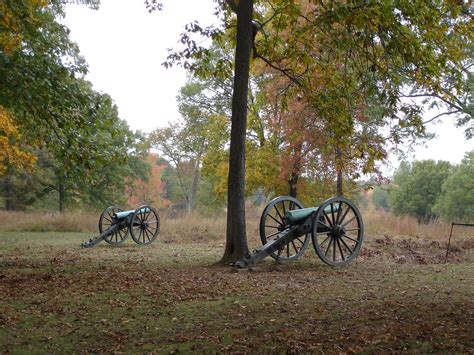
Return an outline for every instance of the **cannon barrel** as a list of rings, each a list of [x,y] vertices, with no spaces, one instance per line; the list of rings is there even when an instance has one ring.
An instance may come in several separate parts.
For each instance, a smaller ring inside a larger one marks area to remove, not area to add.
[[[294,225],[302,222],[310,216],[310,215],[318,210],[319,206],[315,206],[317,207],[304,208],[302,209],[290,210],[285,213],[285,217],[290,224]],[[324,207],[324,211],[327,213],[338,212],[339,208],[339,206],[333,206],[333,211],[331,211],[331,205]]]
[[[116,220],[122,220],[133,214],[134,212],[138,210],[127,210],[129,211],[125,211],[114,213],[113,215],[113,219]],[[136,213],[145,213],[150,211],[150,209],[148,208],[143,208],[137,211],[139,212]]]

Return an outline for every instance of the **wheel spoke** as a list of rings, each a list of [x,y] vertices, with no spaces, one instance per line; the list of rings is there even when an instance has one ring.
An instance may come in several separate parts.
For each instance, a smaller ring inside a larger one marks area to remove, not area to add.
[[[355,215],[350,219],[350,220],[341,225],[343,227],[350,223],[355,219],[358,217]]]
[[[361,229],[359,228],[354,228],[350,229],[346,229],[345,231],[347,232],[348,231],[358,231]]]
[[[280,213],[278,209],[276,204],[275,203],[274,208],[276,211],[281,221],[281,224],[284,224],[284,222],[283,218]]]
[[[328,240],[332,237],[331,236],[327,236],[327,237],[323,242],[319,244],[320,249],[324,243],[325,244],[327,240]]]
[[[339,250],[343,261],[345,261],[345,259],[340,243],[338,238],[337,240],[338,248]]]
[[[333,238],[333,261],[336,261],[336,238]]]
[[[150,234],[152,236],[153,236],[153,232],[147,227],[149,226],[145,226],[144,230],[148,238]]]
[[[296,238],[294,239],[298,241],[302,244],[300,245],[304,245],[304,241],[301,240],[300,237],[298,237]]]
[[[358,244],[359,242],[359,241],[347,236],[348,235],[342,235],[342,237],[346,238],[352,241],[353,241]]]
[[[328,221],[331,228],[332,228],[334,227],[326,212],[323,210],[323,214],[325,218],[327,221],[327,223]]]
[[[156,229],[153,231],[147,227],[145,229],[151,234],[152,238],[155,236],[155,233],[157,229]]]
[[[146,227],[143,229],[145,234],[148,239],[149,240],[150,240],[148,232],[147,227]]]
[[[335,223],[334,208],[333,203],[330,204],[331,210],[331,212],[332,224],[334,227]]]
[[[267,240],[272,237],[277,235],[281,232],[277,232],[277,233],[272,234],[268,236],[266,236]]]
[[[339,224],[339,220],[340,214],[342,207],[342,202],[339,202],[339,204],[337,212],[335,224]]]
[[[350,207],[349,205],[346,210],[338,222],[338,224],[341,224],[344,220],[351,208]]]
[[[292,244],[296,254],[297,253],[298,253],[299,250],[298,249],[295,243],[293,242],[295,241],[291,241]]]
[[[332,241],[332,237],[331,239],[326,250],[325,255],[326,257],[331,246]]]
[[[146,220],[147,220],[149,216],[150,216],[152,212],[150,208],[148,212],[146,212],[145,219]]]
[[[277,229],[279,228],[277,226],[265,225],[265,227]]]
[[[282,221],[279,221],[275,218],[269,213],[266,215],[268,216],[274,220],[277,224],[281,226],[282,224],[283,226]]]
[[[345,247],[345,248],[349,250],[350,254],[353,254],[354,250],[351,249],[345,242],[342,238],[340,239],[342,243]]]

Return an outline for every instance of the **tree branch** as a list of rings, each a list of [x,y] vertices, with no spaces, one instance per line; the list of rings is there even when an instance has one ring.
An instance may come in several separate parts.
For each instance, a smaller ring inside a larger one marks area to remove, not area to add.
[[[280,72],[297,85],[301,88],[304,89],[304,88],[303,84],[299,81],[297,76],[290,74],[290,70],[288,69],[281,68],[272,63],[269,59],[259,54],[256,48],[255,43],[252,44],[253,48],[253,52],[254,58],[259,58],[261,59],[268,65],[272,68]]]
[[[238,12],[238,6],[235,0],[226,0],[227,3],[232,10],[233,12],[237,14]]]
[[[449,111],[439,114],[428,120],[423,122],[423,124],[426,124],[431,122],[442,116],[447,115],[449,115],[461,112],[460,110],[455,110],[453,111]]]

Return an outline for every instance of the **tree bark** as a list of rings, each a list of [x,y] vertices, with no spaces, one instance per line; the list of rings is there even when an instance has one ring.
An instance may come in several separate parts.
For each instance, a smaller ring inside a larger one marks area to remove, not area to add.
[[[343,184],[342,163],[342,155],[339,147],[336,147],[336,171],[337,175],[336,188],[336,195],[340,197],[344,196],[343,195]]]
[[[61,172],[58,175],[58,196],[59,212],[62,213],[64,212],[65,204],[66,193],[65,188],[64,179]]]
[[[8,212],[9,211],[15,210],[14,193],[14,188],[11,180],[11,176],[9,171],[7,169],[7,172],[4,178],[4,182],[5,196],[4,194],[5,202],[5,208]]]
[[[232,104],[231,134],[229,164],[227,221],[226,244],[225,252],[220,263],[225,264],[245,258],[249,253],[246,235],[245,212],[245,151],[247,116],[247,108],[250,62],[252,43],[252,28],[253,0],[240,0],[235,8],[237,15],[237,30],[235,60],[234,78]]]
[[[291,175],[290,179],[288,180],[289,188],[289,195],[292,197],[296,198],[297,196],[297,185],[299,177],[299,174],[296,172],[292,172]]]
[[[196,162],[194,171],[192,184],[190,194],[188,201],[188,205],[187,207],[189,215],[191,213],[193,208],[198,186],[200,173],[199,166],[200,157],[198,157]]]
[[[300,142],[295,148],[293,155],[292,170],[290,178],[288,181],[289,187],[289,195],[292,197],[296,198],[297,196],[297,185],[299,178],[299,174],[301,170],[302,160],[302,143]]]

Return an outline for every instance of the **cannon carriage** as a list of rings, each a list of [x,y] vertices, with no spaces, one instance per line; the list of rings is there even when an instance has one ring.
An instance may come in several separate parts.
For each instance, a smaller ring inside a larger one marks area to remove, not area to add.
[[[259,229],[262,246],[244,259],[235,263],[235,267],[250,267],[268,256],[282,262],[299,258],[307,248],[311,239],[314,250],[322,261],[332,267],[341,267],[347,265],[357,257],[363,241],[364,229],[362,218],[358,208],[348,199],[341,197],[334,197],[327,200],[317,207],[306,208],[295,198],[288,196],[281,196],[270,201],[263,211],[260,221]]]
[[[147,245],[152,243],[158,235],[160,230],[160,219],[156,210],[152,206],[144,205],[132,210],[125,211],[117,206],[109,206],[102,212],[99,221],[99,229],[100,235],[96,237],[92,238],[88,241],[81,244],[81,247],[86,248],[92,247],[104,240],[107,243],[113,245],[121,245],[130,235],[135,242],[140,245]]]

